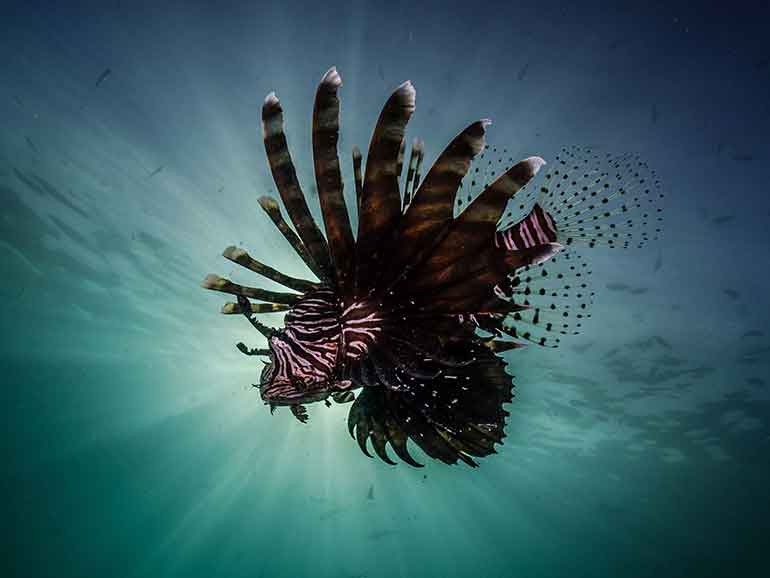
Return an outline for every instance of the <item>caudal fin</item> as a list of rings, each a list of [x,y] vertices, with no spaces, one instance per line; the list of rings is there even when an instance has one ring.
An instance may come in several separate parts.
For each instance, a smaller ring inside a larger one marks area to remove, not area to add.
[[[580,332],[583,323],[588,317],[593,294],[588,288],[589,269],[581,256],[581,248],[603,246],[610,248],[641,247],[659,237],[662,229],[662,194],[660,180],[644,161],[631,154],[616,156],[578,147],[566,148],[549,164],[541,182],[522,190],[508,206],[495,236],[495,245],[515,255],[548,244],[565,247],[563,254],[546,262],[535,263],[519,270],[509,278],[510,285],[499,288],[504,297],[525,308],[506,317],[496,316],[482,320],[492,331],[546,346],[558,347],[562,336]],[[481,167],[495,164],[485,160]],[[481,179],[487,178],[482,169]]]
[[[636,155],[626,154],[618,156],[594,151],[588,148],[571,147],[562,149],[545,174],[542,183],[523,197],[515,199],[515,204],[506,214],[497,234],[496,243],[511,250],[547,242],[557,242],[565,246],[581,245],[589,247],[604,246],[611,248],[643,247],[647,242],[657,239],[662,230],[662,193],[660,181],[654,171]]]

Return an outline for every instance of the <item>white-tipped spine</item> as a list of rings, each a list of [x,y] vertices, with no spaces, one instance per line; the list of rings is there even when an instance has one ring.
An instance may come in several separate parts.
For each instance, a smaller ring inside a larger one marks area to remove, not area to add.
[[[403,106],[414,109],[416,101],[416,91],[410,80],[407,80],[400,85],[395,91],[399,98]]]
[[[336,66],[332,66],[323,76],[320,82],[321,85],[326,86],[330,88],[335,90],[342,85],[342,81],[341,77],[336,68]]]
[[[265,97],[264,102],[264,106],[273,106],[279,104],[279,101],[274,91],[272,91]]]
[[[540,169],[547,163],[544,159],[538,156],[533,156],[528,158],[524,160],[530,165],[533,175],[533,176],[537,174]]]
[[[201,287],[208,289],[215,290],[221,290],[221,288],[227,285],[228,281],[215,274],[208,274],[205,278],[201,283]]]
[[[237,261],[244,256],[248,257],[246,251],[242,249],[235,246],[229,246],[223,251],[222,255],[226,258],[233,261]]]

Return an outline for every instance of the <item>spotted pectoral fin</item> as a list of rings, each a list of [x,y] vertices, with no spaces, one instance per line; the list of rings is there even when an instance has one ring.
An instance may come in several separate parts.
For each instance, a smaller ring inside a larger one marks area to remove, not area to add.
[[[583,326],[590,318],[594,294],[590,282],[592,272],[588,263],[580,253],[567,250],[545,261],[533,263],[516,271],[499,290],[508,298],[522,307],[506,316],[487,319],[478,318],[483,329],[505,334],[517,340],[521,340],[547,347],[558,347],[566,336],[576,335],[582,332]],[[488,324],[489,329],[482,324]]]
[[[476,352],[473,364],[443,369],[435,379],[411,379],[408,387],[398,390],[381,387],[368,387],[358,396],[349,413],[348,426],[352,437],[357,440],[362,451],[368,455],[367,440],[383,462],[392,463],[386,448],[388,444],[400,459],[416,467],[422,465],[410,454],[407,443],[410,438],[427,456],[452,465],[461,461],[473,467],[478,465],[474,458],[484,457],[496,452],[494,445],[503,442],[506,413],[502,406],[511,400],[512,379],[505,371],[503,362],[488,350]]]

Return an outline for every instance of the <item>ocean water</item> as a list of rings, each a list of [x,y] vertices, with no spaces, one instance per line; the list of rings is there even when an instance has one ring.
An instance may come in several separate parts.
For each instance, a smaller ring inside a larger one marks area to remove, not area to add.
[[[767,4],[674,2],[347,2],[114,2],[9,3],[0,10],[0,274],[3,548],[2,577],[237,577],[270,578],[759,576],[767,566],[770,471],[770,234],[770,146],[770,49],[766,40]],[[208,272],[256,282],[220,255],[225,245],[242,245],[256,258],[296,276],[308,274],[255,202],[259,195],[274,193],[257,122],[263,97],[274,89],[285,110],[287,135],[302,182],[311,183],[310,118],[316,82],[334,64],[342,75],[341,153],[348,201],[353,199],[349,151],[355,143],[365,150],[380,108],[393,89],[408,78],[417,89],[417,107],[407,133],[425,140],[426,168],[456,132],[478,118],[492,118],[487,140],[520,158],[537,154],[550,161],[564,145],[590,145],[610,152],[637,152],[656,169],[666,189],[664,238],[641,250],[584,252],[594,270],[593,318],[559,349],[526,348],[504,354],[516,384],[505,444],[477,469],[431,462],[421,469],[366,458],[346,432],[346,406],[309,406],[310,422],[302,426],[284,409],[271,416],[250,384],[258,381],[258,364],[235,349],[234,343],[264,344],[243,318],[218,314],[223,297],[198,286]]]

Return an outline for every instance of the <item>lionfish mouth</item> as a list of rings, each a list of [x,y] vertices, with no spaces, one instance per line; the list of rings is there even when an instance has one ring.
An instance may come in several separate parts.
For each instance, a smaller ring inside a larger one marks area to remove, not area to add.
[[[276,385],[263,389],[260,393],[262,400],[267,404],[271,403],[276,404],[284,400],[289,401],[293,399],[299,399],[301,396],[301,392],[291,385],[289,383],[284,385]]]
[[[307,403],[324,399],[328,396],[328,392],[324,387],[304,389],[301,390],[289,383],[283,383],[279,384],[273,384],[262,389],[260,393],[263,402],[267,405],[279,406],[282,405],[294,405],[300,403]]]

